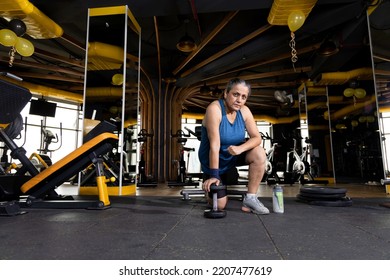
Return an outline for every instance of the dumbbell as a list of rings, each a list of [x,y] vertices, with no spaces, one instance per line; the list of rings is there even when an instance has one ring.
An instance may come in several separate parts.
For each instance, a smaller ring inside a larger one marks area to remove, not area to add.
[[[213,207],[212,209],[208,209],[204,211],[204,217],[209,218],[215,219],[220,218],[224,218],[226,215],[226,211],[222,210],[218,210],[218,200],[217,193],[219,190],[223,190],[227,188],[226,187],[225,185],[220,185],[212,184],[210,187],[210,192],[212,193],[213,201]]]

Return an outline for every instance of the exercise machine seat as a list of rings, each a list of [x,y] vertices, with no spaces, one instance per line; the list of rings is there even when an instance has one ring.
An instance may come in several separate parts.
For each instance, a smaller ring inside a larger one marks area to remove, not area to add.
[[[113,144],[118,142],[118,136],[109,132],[105,132],[93,138],[60,160],[56,162],[26,182],[21,187],[21,193],[30,195],[37,198],[41,197],[52,189],[60,185],[73,176],[84,169],[90,164],[94,162],[97,157],[112,150]]]

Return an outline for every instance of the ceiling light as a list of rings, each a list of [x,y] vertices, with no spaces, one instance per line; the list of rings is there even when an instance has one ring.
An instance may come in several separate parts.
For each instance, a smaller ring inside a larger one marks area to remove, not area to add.
[[[334,41],[330,40],[325,40],[321,45],[318,51],[318,54],[322,56],[331,56],[337,53],[338,53],[339,50]]]
[[[189,22],[189,21],[187,18],[184,22],[185,28],[185,34],[179,41],[176,46],[178,50],[182,51],[183,52],[191,52],[197,48],[197,46],[194,39],[190,36],[188,35],[187,30],[187,26]]]
[[[191,37],[186,33],[179,41],[176,46],[178,50],[182,51],[183,52],[191,52],[197,48],[197,46],[193,38]]]

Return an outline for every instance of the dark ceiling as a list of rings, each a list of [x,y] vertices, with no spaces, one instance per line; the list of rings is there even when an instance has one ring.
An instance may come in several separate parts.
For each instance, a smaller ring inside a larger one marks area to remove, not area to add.
[[[382,42],[377,54],[390,60],[389,49],[390,42],[381,40],[385,36],[390,25],[389,14],[390,6],[388,1],[348,0],[318,0],[302,27],[294,33],[298,60],[293,64],[291,60],[290,33],[288,26],[270,25],[267,20],[273,1],[269,0],[141,0],[137,1],[69,0],[48,1],[44,0],[31,0],[30,2],[51,19],[64,29],[64,34],[61,38],[36,40],[29,38],[35,44],[35,54],[28,58],[16,57],[13,68],[8,67],[8,49],[0,45],[0,61],[1,71],[11,72],[22,77],[24,81],[81,95],[83,91],[84,59],[88,8],[124,5],[128,5],[141,27],[142,37],[141,65],[143,70],[143,80],[147,76],[156,88],[171,81],[175,88],[186,88],[190,93],[183,105],[184,112],[201,113],[214,97],[209,93],[199,93],[199,88],[206,83],[212,90],[216,88],[222,89],[230,78],[241,77],[251,82],[253,88],[251,97],[248,102],[255,114],[275,116],[282,115],[281,106],[274,96],[275,90],[284,90],[288,93],[296,91],[302,73],[306,73],[313,82],[321,81],[321,73],[350,71],[355,69],[371,67],[370,48],[366,16],[368,6],[379,6],[370,17],[376,41]],[[198,50],[191,53],[184,53],[176,49],[176,43],[186,32],[193,37],[198,45]],[[327,57],[319,55],[319,45],[329,39],[335,41],[339,49],[337,54]],[[5,27],[7,21],[1,20],[0,27]]]

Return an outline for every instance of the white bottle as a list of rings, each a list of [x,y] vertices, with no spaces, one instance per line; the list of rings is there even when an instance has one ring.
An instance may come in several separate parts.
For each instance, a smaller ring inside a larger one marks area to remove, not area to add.
[[[283,189],[280,185],[276,184],[273,189],[273,212],[276,213],[284,213],[284,208],[283,193]]]

